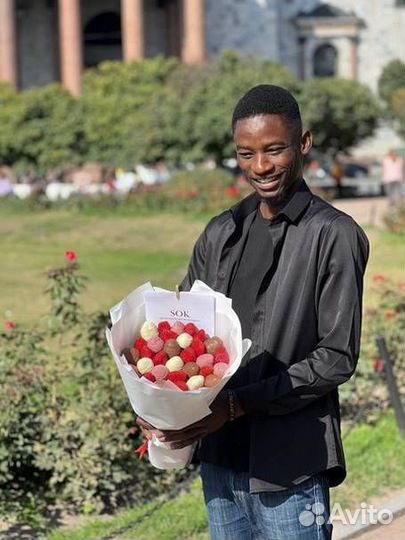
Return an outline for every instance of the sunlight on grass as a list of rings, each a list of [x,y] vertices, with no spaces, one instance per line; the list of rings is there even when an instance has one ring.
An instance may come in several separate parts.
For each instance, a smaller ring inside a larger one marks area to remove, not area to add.
[[[189,489],[174,499],[164,503],[149,503],[138,508],[122,511],[112,518],[100,518],[90,519],[86,525],[72,529],[60,529],[52,533],[47,540],[100,540],[113,538],[117,540],[159,540],[208,539],[207,518],[201,488],[201,482],[198,478]],[[405,461],[405,445],[397,427],[393,413],[389,411],[374,425],[363,425],[355,427],[344,442],[348,473],[348,477],[342,485],[331,490],[331,504],[339,502],[343,508],[350,508],[374,495],[382,494],[387,490],[403,486],[405,482],[405,471],[403,465]]]

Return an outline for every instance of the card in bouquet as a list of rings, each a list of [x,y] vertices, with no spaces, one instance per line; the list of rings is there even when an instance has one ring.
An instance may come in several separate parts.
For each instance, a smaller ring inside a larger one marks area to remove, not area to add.
[[[151,321],[157,324],[162,321],[180,321],[184,323],[194,323],[197,327],[205,330],[208,335],[215,336],[215,296],[207,294],[188,292],[181,292],[178,294],[174,292],[152,291],[144,292],[146,320]]]

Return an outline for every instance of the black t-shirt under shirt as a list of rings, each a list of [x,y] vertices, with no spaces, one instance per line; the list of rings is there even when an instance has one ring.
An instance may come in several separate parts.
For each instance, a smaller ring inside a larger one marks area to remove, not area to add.
[[[228,295],[232,300],[232,307],[238,315],[241,323],[243,338],[251,338],[251,330],[257,304],[266,288],[266,284],[271,277],[275,250],[281,247],[288,223],[281,216],[272,220],[264,219],[259,208],[249,230],[244,248],[229,288]],[[203,439],[199,453],[201,461],[215,462],[217,465],[221,465],[217,460],[213,461],[209,456],[223,454],[225,462],[223,466],[238,471],[249,471],[250,424],[248,415],[244,415],[233,422],[225,424],[219,431],[212,434]],[[279,491],[287,488],[274,484],[255,478],[250,478],[250,492]],[[248,366],[240,368],[231,379],[226,388],[237,388],[249,384],[248,373]],[[297,484],[309,478],[307,475],[296,479],[292,484]]]

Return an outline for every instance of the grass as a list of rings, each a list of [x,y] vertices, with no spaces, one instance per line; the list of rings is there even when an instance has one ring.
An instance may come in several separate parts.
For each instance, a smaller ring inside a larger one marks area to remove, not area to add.
[[[195,240],[210,216],[162,214],[134,215],[109,211],[70,213],[65,210],[40,211],[28,213],[7,210],[0,215],[1,230],[0,245],[2,256],[0,268],[1,293],[0,300],[0,312],[5,319],[13,319],[20,323],[32,323],[47,311],[47,301],[43,293],[46,268],[63,264],[64,250],[77,250],[83,274],[89,276],[88,285],[83,297],[83,306],[86,311],[107,310],[143,282],[149,281],[160,286],[171,288],[182,279]],[[48,540],[120,538],[124,540],[135,539],[208,538],[208,533],[200,483],[196,480],[189,491],[166,503],[149,503],[141,507],[123,511],[111,518],[90,519],[87,524],[75,529],[54,531]],[[405,480],[403,467],[405,451],[392,415],[387,415],[375,426],[359,426],[350,433],[345,443],[349,474],[345,483],[332,491],[334,501],[348,506],[389,489],[402,486]],[[377,274],[384,274],[396,281],[402,280],[405,258],[403,238],[374,228],[366,228],[371,244],[371,252],[366,277],[366,291],[365,306],[375,303],[377,298],[372,291],[372,277]]]
[[[101,540],[105,539],[128,540],[159,540],[208,539],[208,528],[201,487],[200,479],[194,481],[190,489],[182,493],[174,499],[164,503],[149,503],[137,508],[122,511],[112,518],[102,518],[90,519],[85,525],[73,528],[54,530],[46,540]],[[354,428],[344,442],[348,471],[348,476],[345,482],[331,491],[333,504],[339,502],[343,508],[354,508],[363,501],[367,502],[370,496],[380,495],[394,488],[401,488],[405,483],[405,445],[397,427],[393,413],[389,411],[374,425],[361,425]]]
[[[117,216],[111,213],[95,215],[72,214],[64,211],[43,212],[29,214],[5,214],[0,217],[1,231],[0,248],[3,255],[0,270],[2,293],[0,301],[0,311],[6,319],[14,319],[19,322],[33,322],[47,311],[47,301],[42,292],[45,284],[44,269],[64,264],[63,255],[65,250],[74,250],[78,253],[82,271],[89,278],[87,289],[83,296],[83,304],[86,311],[107,310],[143,282],[150,281],[164,287],[174,288],[184,275],[192,247],[204,224],[202,220],[190,220],[187,216],[155,215],[140,217]]]
[[[107,310],[143,282],[148,281],[171,289],[183,278],[194,242],[210,215],[197,215],[152,214],[140,216],[108,211],[73,213],[62,210],[27,212],[13,212],[9,209],[0,215],[1,236],[0,245],[2,256],[0,268],[0,279],[2,286],[0,301],[0,313],[6,319],[12,319],[24,323],[34,321],[47,311],[47,301],[42,292],[45,284],[44,269],[63,264],[63,251],[70,249],[77,251],[82,270],[89,278],[87,288],[83,296],[83,305],[86,311]],[[405,263],[404,241],[403,237],[368,227],[367,232],[371,242],[371,254],[366,276],[366,303],[375,303],[376,299],[371,292],[372,276],[376,274],[385,274],[397,281],[402,280]]]

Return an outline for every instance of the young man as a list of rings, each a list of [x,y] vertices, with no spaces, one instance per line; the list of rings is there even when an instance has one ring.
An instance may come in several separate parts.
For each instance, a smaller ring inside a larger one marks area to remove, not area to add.
[[[340,431],[340,419],[337,387],[349,379],[355,370],[359,352],[361,322],[363,277],[368,256],[368,241],[363,231],[351,218],[311,193],[302,177],[303,159],[313,145],[310,131],[303,132],[298,104],[287,90],[271,85],[261,85],[251,89],[238,103],[233,114],[232,126],[239,165],[253,188],[253,194],[212,220],[197,241],[182,289],[188,290],[196,278],[232,298],[233,306],[241,321],[243,337],[251,337],[252,347],[242,366],[213,404],[211,415],[185,429],[156,433],[176,449],[201,440],[198,452],[212,539],[261,539],[299,540],[330,539],[332,527],[329,523],[329,487],[341,484],[346,474]],[[152,426],[139,419],[139,423],[147,435]]]

